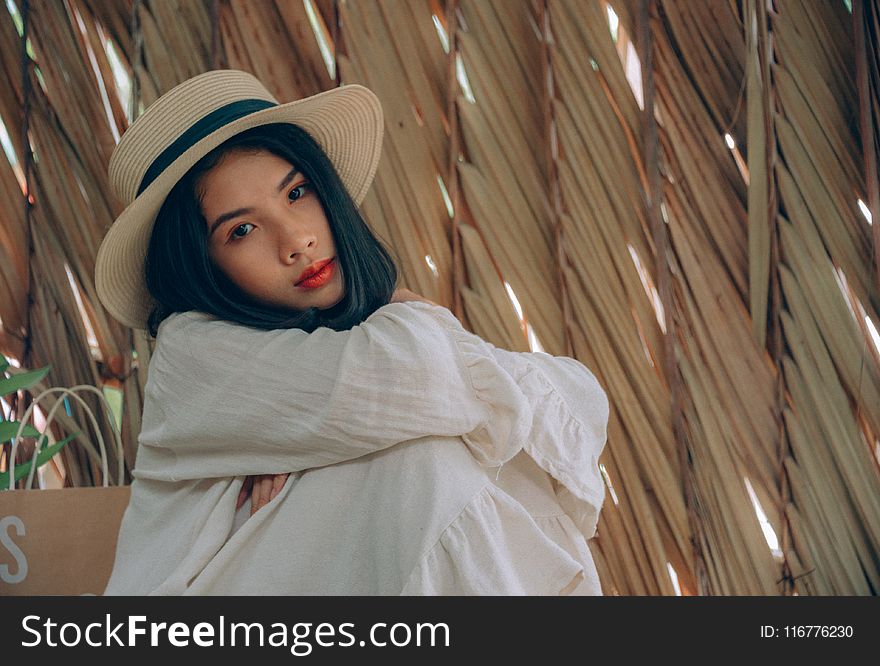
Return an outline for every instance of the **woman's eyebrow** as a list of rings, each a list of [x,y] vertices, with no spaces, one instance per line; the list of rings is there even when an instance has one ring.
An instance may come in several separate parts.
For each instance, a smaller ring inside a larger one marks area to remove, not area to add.
[[[237,209],[223,214],[216,218],[212,224],[209,233],[209,238],[217,228],[223,223],[244,214],[252,213],[254,209],[249,207]],[[276,192],[280,193],[299,173],[295,166],[282,180],[276,188]]]

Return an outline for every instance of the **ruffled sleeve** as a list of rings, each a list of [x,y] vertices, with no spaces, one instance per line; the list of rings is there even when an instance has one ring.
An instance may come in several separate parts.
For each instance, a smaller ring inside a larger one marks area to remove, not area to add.
[[[545,472],[554,480],[556,498],[565,512],[588,539],[594,535],[606,491],[598,461],[606,443],[609,414],[609,402],[606,394],[593,372],[573,358],[538,352],[514,352],[501,349],[462,329],[457,319],[445,308],[419,302],[418,307],[434,310],[447,326],[458,329],[460,337],[469,338],[472,345],[491,355],[495,362],[516,384],[528,404],[532,415],[528,432],[522,443],[522,449]]]
[[[525,353],[494,348],[493,353],[500,366],[507,371],[534,408],[532,424],[524,446],[526,453],[555,480],[556,496],[561,506],[588,539],[595,534],[599,515],[605,496],[605,485],[599,467],[599,458],[606,444],[609,403],[605,392],[592,372],[576,360],[568,357],[557,357],[541,352]]]
[[[447,309],[420,303],[392,303],[377,310],[362,324],[341,332],[322,327],[311,333],[295,329],[265,331],[237,325],[194,312],[175,315],[162,323],[149,371],[136,476],[174,481],[197,478],[297,471],[347,461],[418,437],[461,437],[482,465],[501,465],[518,452],[532,427],[532,406],[511,375],[502,369],[487,342],[466,332]]]

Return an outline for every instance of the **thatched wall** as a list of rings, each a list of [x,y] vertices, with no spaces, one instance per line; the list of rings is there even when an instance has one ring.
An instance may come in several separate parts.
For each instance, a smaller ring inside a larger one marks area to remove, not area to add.
[[[174,84],[217,65],[252,71],[284,102],[349,81],[369,85],[383,100],[387,122],[383,163],[363,210],[375,231],[395,249],[408,287],[450,307],[470,329],[499,346],[574,356],[595,372],[613,404],[603,461],[609,492],[592,549],[607,594],[876,594],[880,589],[880,283],[877,272],[880,237],[877,165],[880,148],[880,5],[877,0],[815,0],[738,0],[413,0],[146,0],[31,0],[7,0],[15,13],[0,7],[0,118],[10,134],[13,163],[0,159],[0,350],[30,367],[52,363],[51,384],[119,387],[127,466],[133,466],[150,345],[142,335],[120,327],[103,310],[93,290],[94,258],[102,235],[120,210],[105,179],[109,155],[131,117]],[[77,419],[87,433],[58,464],[69,486],[101,481],[85,421]],[[32,46],[22,78],[21,17]],[[33,205],[25,212],[25,171]],[[21,138],[26,123],[33,157]]]

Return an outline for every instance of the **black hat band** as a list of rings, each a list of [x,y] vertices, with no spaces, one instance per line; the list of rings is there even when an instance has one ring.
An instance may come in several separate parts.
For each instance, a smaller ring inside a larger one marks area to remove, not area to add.
[[[271,107],[278,106],[277,103],[260,99],[246,99],[236,101],[216,109],[199,120],[167,147],[152,163],[145,173],[137,192],[137,197],[171,164],[185,152],[199,141],[220,128],[240,118]]]

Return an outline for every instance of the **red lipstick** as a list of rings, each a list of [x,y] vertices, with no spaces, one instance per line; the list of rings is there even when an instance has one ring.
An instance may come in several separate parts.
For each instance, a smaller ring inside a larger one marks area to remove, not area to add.
[[[298,288],[313,289],[323,285],[332,277],[336,268],[335,259],[327,259],[316,262],[305,269],[295,284]]]

